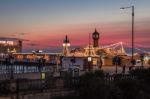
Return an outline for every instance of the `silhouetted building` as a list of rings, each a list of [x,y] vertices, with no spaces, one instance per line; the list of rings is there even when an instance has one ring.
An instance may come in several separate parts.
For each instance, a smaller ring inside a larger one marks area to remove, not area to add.
[[[99,47],[99,34],[95,28],[95,32],[92,34],[93,42],[93,47]]]
[[[0,53],[7,53],[5,54],[9,53],[13,53],[20,52],[22,51],[22,41],[16,38],[8,38],[2,37],[4,38],[0,38]]]

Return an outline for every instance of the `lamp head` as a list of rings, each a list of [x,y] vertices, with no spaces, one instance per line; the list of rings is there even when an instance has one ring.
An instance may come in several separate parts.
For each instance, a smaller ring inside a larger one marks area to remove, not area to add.
[[[65,42],[64,44],[63,42],[63,47],[66,46]]]
[[[122,7],[121,6],[120,10],[124,10],[126,8]]]
[[[70,43],[67,43],[68,48],[70,45]]]

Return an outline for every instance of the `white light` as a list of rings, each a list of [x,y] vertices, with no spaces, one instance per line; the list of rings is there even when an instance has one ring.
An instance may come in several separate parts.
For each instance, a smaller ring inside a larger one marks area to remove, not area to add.
[[[63,46],[66,46],[65,42],[64,44],[63,42]]]
[[[68,46],[70,46],[70,43],[63,43],[63,47]]]
[[[40,53],[41,53],[44,51],[42,50],[37,51]]]
[[[70,43],[67,43],[67,46],[70,46]]]
[[[13,45],[15,43],[12,41],[0,41],[0,44],[4,44]]]
[[[35,53],[35,51],[32,51],[32,53]]]
[[[13,45],[13,41],[7,41],[7,44],[12,45]]]
[[[88,59],[89,63],[90,62],[92,61],[92,57],[89,56]]]

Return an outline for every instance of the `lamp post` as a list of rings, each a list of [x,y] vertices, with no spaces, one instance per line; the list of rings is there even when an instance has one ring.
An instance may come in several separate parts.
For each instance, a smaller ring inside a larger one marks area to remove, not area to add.
[[[13,67],[14,63],[14,60],[12,56],[9,56],[9,63],[11,66],[11,73],[10,77],[11,75],[10,79],[14,79],[14,74],[13,76],[14,69],[14,65]]]
[[[118,72],[118,56],[116,56],[115,59],[116,71],[116,76]]]
[[[88,62],[89,66],[88,71],[92,70],[91,69],[91,67],[92,57],[91,56],[88,56]]]
[[[134,58],[134,6],[130,6],[128,7],[121,7],[120,9],[122,10],[130,8],[132,9],[132,58],[131,61],[133,66],[134,62],[133,64]]]
[[[144,65],[144,61],[145,53],[142,53],[141,52],[140,57],[142,63],[141,66],[143,70]]]
[[[116,55],[113,59],[113,63],[115,66],[115,72],[117,75],[118,71],[118,63],[119,57],[117,56]]]
[[[88,71],[92,70],[91,69],[91,64],[92,60],[90,48],[91,43],[90,38],[90,37],[91,36],[89,32],[89,51],[88,60],[89,68],[88,66]]]

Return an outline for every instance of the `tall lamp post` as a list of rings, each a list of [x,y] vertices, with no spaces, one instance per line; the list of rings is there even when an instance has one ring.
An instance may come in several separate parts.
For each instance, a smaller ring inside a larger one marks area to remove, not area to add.
[[[121,7],[120,9],[122,10],[130,8],[132,9],[132,58],[131,61],[133,66],[134,64],[134,6],[130,6],[128,7]]]
[[[142,69],[144,66],[144,61],[145,53],[141,53],[140,56],[140,57],[142,64],[141,63],[142,67],[141,65]]]
[[[88,63],[89,67],[88,65],[88,71],[92,70],[91,69],[92,55],[91,57],[90,45],[91,45],[90,36],[91,36],[89,32],[89,52],[88,59]]]
[[[10,77],[11,75],[10,79],[14,79],[14,74],[13,76],[14,70],[14,65],[13,67],[14,63],[14,60],[12,56],[9,56],[9,63],[11,67],[11,73]]]

